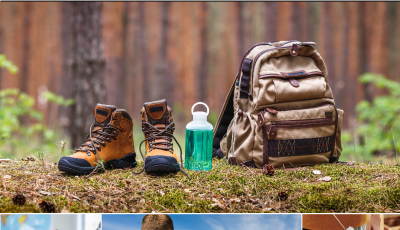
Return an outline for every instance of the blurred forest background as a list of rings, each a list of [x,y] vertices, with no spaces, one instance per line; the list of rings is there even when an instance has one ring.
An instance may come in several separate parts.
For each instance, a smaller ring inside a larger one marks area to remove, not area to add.
[[[389,94],[395,102],[399,98],[398,91],[386,88],[400,81],[400,3],[396,2],[207,2],[123,2],[114,3],[23,2],[18,3],[0,2],[0,54],[19,69],[0,68],[0,88],[4,102],[7,97],[20,97],[13,105],[4,103],[0,106],[12,108],[20,105],[18,112],[10,109],[17,118],[9,122],[10,128],[0,141],[0,151],[11,157],[17,157],[36,152],[46,152],[50,154],[60,148],[63,155],[66,139],[71,150],[83,142],[93,121],[93,111],[96,103],[112,104],[127,110],[136,122],[135,143],[141,140],[139,112],[144,102],[165,98],[173,109],[178,134],[182,140],[185,124],[191,120],[190,107],[199,100],[207,103],[212,111],[210,119],[214,124],[228,91],[234,79],[242,56],[251,45],[265,41],[289,40],[314,41],[328,68],[330,81],[337,106],[345,111],[344,128],[349,131],[344,134],[344,143],[348,142],[350,154],[346,159],[357,159],[358,152],[369,156],[382,150],[391,156],[396,156],[396,134],[400,134],[400,121],[395,119],[399,112],[398,107],[391,108],[388,126],[381,130],[378,137],[371,138],[363,137],[363,133],[383,125],[376,123],[361,130],[357,127],[371,121],[363,109],[374,110],[372,102],[377,98],[387,99]],[[371,139],[386,139],[384,147],[372,147]],[[363,84],[358,77],[365,73],[382,74],[365,76]],[[3,111],[2,126],[10,115]],[[21,132],[26,132],[29,138],[25,140]],[[53,147],[55,142],[57,147],[42,148],[47,144]],[[35,136],[40,144],[34,146]],[[11,92],[12,87],[20,90]],[[17,139],[14,144],[9,138]],[[377,123],[383,117],[377,116]],[[26,103],[21,95],[28,98]],[[363,103],[358,111],[357,105]]]

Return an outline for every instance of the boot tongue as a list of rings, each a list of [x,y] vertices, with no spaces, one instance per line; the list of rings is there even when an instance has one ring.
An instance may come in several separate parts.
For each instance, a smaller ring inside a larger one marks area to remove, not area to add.
[[[96,108],[95,109],[95,126],[98,126],[103,127],[107,125],[109,123],[111,119],[111,115],[116,109],[116,107],[112,105],[97,104]]]
[[[160,125],[158,124],[167,125],[169,122],[169,114],[167,108],[167,101],[165,99],[161,100],[152,102],[148,102],[144,103],[145,113],[146,111],[148,122],[153,125]]]
[[[144,104],[145,114],[147,114],[146,119],[147,117],[147,121],[155,127],[161,130],[165,129],[165,128],[171,121],[169,114],[167,103],[168,102],[165,99],[161,100],[152,102],[148,102]],[[160,135],[159,139],[155,139],[153,143],[154,146],[163,147],[167,147],[167,145],[158,143],[156,142],[169,142],[168,139],[169,138],[165,139],[165,135]],[[160,137],[164,136],[164,138]]]

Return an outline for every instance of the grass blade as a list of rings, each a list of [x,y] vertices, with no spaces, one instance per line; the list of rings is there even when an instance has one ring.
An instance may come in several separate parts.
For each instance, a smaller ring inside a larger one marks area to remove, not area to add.
[[[396,162],[397,166],[400,166],[400,161],[397,151],[395,139],[394,134],[392,128],[391,129],[392,135],[394,147],[395,153],[394,157]]]

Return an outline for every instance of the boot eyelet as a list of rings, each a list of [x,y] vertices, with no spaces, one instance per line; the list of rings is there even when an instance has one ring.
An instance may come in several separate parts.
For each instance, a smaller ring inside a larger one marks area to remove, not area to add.
[[[118,135],[118,131],[113,131],[114,136],[115,135]]]
[[[111,140],[108,136],[107,140],[110,144],[111,142]]]
[[[120,117],[120,116],[119,112],[117,115],[116,113],[116,117]]]
[[[119,122],[115,122],[115,125],[118,126],[119,124]]]

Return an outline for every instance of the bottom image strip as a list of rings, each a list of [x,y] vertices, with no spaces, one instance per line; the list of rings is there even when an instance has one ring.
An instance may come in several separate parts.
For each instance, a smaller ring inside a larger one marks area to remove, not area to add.
[[[384,220],[384,216],[381,214],[333,214],[303,214],[302,218],[302,222],[303,230],[378,230],[383,229]]]
[[[123,230],[204,230],[215,230],[227,230],[262,229],[301,230],[301,214],[168,214],[170,215],[162,214],[153,215],[155,214],[142,215],[140,214],[135,215],[111,214],[103,214],[103,230],[112,230],[116,229]]]
[[[101,230],[102,222],[102,214],[1,214],[1,224],[0,230]]]
[[[400,230],[400,214],[295,214],[1,214],[0,230],[112,230],[204,230],[235,230],[254,229],[287,230],[307,230],[305,229],[315,230]]]

